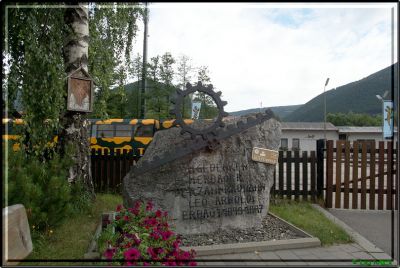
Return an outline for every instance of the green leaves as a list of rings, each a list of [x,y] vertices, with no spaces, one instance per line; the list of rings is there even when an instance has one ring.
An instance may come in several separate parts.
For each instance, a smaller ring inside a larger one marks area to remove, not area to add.
[[[355,113],[349,112],[351,113],[328,113],[327,117],[327,121],[331,123],[336,126],[381,126],[382,124],[382,116],[380,115],[370,116],[372,115]]]

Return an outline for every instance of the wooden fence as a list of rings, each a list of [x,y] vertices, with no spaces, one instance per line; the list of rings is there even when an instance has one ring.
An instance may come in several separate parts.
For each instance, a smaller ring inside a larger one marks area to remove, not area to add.
[[[393,201],[395,201],[395,207],[397,210],[397,201],[395,177],[396,169],[395,170],[396,149],[393,148],[393,142],[380,142],[377,149],[375,142],[360,142],[354,141],[352,144],[347,141],[336,141],[336,147],[334,147],[334,141],[327,141],[326,162],[326,192],[325,205],[329,208],[335,207],[336,208],[369,209],[373,210],[392,209],[393,205]]]
[[[285,197],[289,199],[311,199],[314,203],[317,198],[324,198],[326,207],[362,209],[392,209],[393,204],[397,208],[396,184],[394,179],[396,171],[394,164],[396,160],[396,150],[391,142],[379,142],[377,149],[375,143],[339,141],[327,141],[326,158],[324,158],[324,140],[317,140],[317,151],[280,151],[278,162],[274,175],[274,182],[271,193],[275,197]],[[123,177],[127,174],[137,159],[132,152],[103,150],[104,152],[92,150],[91,160],[94,185],[96,192],[115,191],[120,191]]]
[[[117,150],[116,152],[105,149],[102,154],[102,149],[96,150],[93,149],[91,152],[91,168],[95,191],[100,192],[120,192],[123,178],[129,171],[131,167],[137,159],[137,157],[133,155],[132,151],[128,152],[127,150]]]
[[[317,172],[318,161],[316,152],[314,151],[306,152],[308,151],[299,152],[301,151],[279,151],[279,157],[277,166],[274,175],[274,184],[272,188],[272,193],[274,197],[284,197],[297,200],[301,198],[303,200],[308,200],[310,196],[314,203],[319,195],[320,197],[322,188],[318,184],[322,183],[323,176],[318,179]]]

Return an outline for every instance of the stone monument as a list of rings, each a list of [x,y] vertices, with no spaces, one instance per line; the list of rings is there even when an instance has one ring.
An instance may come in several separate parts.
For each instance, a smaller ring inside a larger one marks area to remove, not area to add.
[[[252,122],[255,118],[253,114],[241,118],[225,121],[220,133],[226,132],[235,127],[242,126],[243,130],[236,134],[213,143],[208,147],[187,154],[174,160],[141,172],[141,168],[161,155],[167,156],[173,153],[175,147],[186,148],[197,142],[190,138],[194,133],[183,133],[181,128],[177,127],[157,132],[144,155],[125,177],[123,183],[124,206],[132,206],[136,200],[146,201],[151,200],[156,207],[169,212],[175,226],[177,233],[184,234],[209,233],[219,229],[228,227],[245,229],[255,227],[261,227],[262,221],[268,212],[270,193],[275,165],[253,160],[254,148],[263,148],[273,150],[278,150],[281,133],[280,124],[274,117],[246,129],[243,126],[247,122]],[[211,123],[207,122],[196,121],[190,126],[194,129],[209,129]]]

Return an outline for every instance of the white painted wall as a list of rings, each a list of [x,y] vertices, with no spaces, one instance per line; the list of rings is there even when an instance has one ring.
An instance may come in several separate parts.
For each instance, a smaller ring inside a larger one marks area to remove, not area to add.
[[[281,138],[287,138],[288,140],[288,150],[292,150],[293,139],[297,137],[300,141],[300,150],[303,151],[315,151],[316,149],[316,143],[318,139],[324,139],[324,131],[322,130],[292,130],[282,129],[282,133]],[[337,140],[338,138],[338,132],[335,130],[327,130],[326,132],[326,136],[327,140]]]
[[[286,138],[288,139],[288,150],[292,150],[293,143],[293,139],[298,138],[300,141],[300,151],[316,151],[316,143],[318,139],[324,139],[324,130],[296,130],[282,129],[281,139]],[[372,132],[374,133],[347,133],[347,140],[351,142],[358,140],[370,140],[372,139],[376,141],[376,145],[377,147],[380,141],[384,141],[381,133]],[[326,136],[327,140],[339,140],[339,134],[337,130],[326,130]],[[395,133],[395,143],[397,140],[397,133]]]
[[[353,141],[362,140],[374,140],[376,141],[376,145],[378,145],[379,141],[390,141],[388,140],[384,140],[383,137],[382,133],[346,133],[347,135],[347,140],[353,142]],[[397,133],[395,133],[394,137],[395,143],[397,140]]]

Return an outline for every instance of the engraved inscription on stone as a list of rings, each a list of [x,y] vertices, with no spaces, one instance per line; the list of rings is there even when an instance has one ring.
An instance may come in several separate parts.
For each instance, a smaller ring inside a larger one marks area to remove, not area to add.
[[[278,162],[278,151],[272,150],[267,149],[263,148],[254,147],[252,151],[252,160],[259,162],[261,162],[271,164],[277,164]]]

